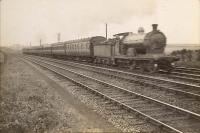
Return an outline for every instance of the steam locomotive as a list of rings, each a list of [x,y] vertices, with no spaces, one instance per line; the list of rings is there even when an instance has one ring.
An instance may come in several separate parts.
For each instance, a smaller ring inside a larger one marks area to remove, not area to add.
[[[152,24],[153,29],[150,33],[145,33],[143,28],[139,28],[137,33],[127,32],[123,33],[115,34],[113,38],[108,40],[104,37],[98,36],[87,38],[56,43],[39,46],[28,47],[23,49],[23,54],[29,54],[43,56],[47,56],[60,57],[68,59],[91,62],[122,67],[126,67],[132,70],[139,68],[142,71],[155,72],[159,70],[169,71],[173,70],[173,63],[179,60],[177,57],[165,55],[164,50],[166,46],[166,36],[162,32],[157,29],[158,24]]]

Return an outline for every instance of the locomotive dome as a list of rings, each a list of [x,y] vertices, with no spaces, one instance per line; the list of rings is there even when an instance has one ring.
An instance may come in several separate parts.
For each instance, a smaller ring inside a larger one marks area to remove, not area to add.
[[[143,27],[139,27],[138,30],[138,34],[143,34],[145,31]]]

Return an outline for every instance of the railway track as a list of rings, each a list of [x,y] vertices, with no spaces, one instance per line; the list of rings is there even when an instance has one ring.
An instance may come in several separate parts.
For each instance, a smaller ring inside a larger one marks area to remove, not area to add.
[[[192,97],[196,97],[199,98],[200,96],[200,86],[198,85],[183,82],[172,80],[174,79],[167,79],[169,78],[151,76],[137,73],[125,72],[120,70],[107,68],[103,67],[98,67],[96,66],[79,63],[68,61],[59,60],[50,58],[35,56],[40,59],[44,59],[49,61],[57,63],[74,67],[79,67],[83,69],[89,70],[97,73],[101,73],[108,74],[109,72],[109,75],[117,77],[123,77],[123,78],[132,82],[137,82],[137,83],[150,85],[153,87],[158,87],[162,88],[166,90],[173,90],[177,92],[178,93],[186,94],[187,96],[187,93],[192,95]],[[29,56],[32,57],[34,56]]]
[[[176,71],[174,71],[169,74],[170,73],[164,74],[160,74],[160,76],[166,77],[177,80],[182,81],[189,83],[193,83],[199,85],[200,85],[200,74],[195,74],[189,73],[181,72],[174,70]]]
[[[200,76],[200,69],[196,68],[192,68],[182,67],[177,67],[176,66],[175,71],[180,72],[182,72],[194,74],[199,74]]]
[[[96,94],[100,95],[106,99],[114,102],[118,105],[132,112],[136,112],[137,113],[144,118],[145,118],[154,123],[158,124],[158,126],[173,132],[200,132],[199,121],[200,123],[200,118],[199,114],[194,113],[175,106],[159,101],[150,97],[145,96],[138,93],[134,92],[131,91],[115,85],[111,83],[100,80],[84,74],[79,73],[75,71],[70,70],[65,67],[50,63],[46,61],[37,59],[33,59],[29,58],[29,60],[58,74],[66,78],[66,77],[75,83],[89,90],[94,92]],[[118,72],[118,75],[121,75],[121,72]],[[199,98],[199,95],[196,95],[196,98]]]
[[[126,75],[117,71],[119,73],[117,73],[113,70],[111,70],[115,72],[108,71],[105,70],[105,68],[99,69],[101,68],[97,67],[91,66],[91,68],[87,65],[80,64],[72,62],[65,62],[63,61],[46,58],[39,58],[41,59],[50,61],[52,63],[59,63],[61,66],[66,67],[66,66],[71,69],[73,70],[81,73],[104,81],[108,81],[118,86],[125,87],[125,88],[130,90],[144,95],[149,96],[164,102],[189,110],[196,113],[200,114],[200,93],[198,87],[194,89],[190,89],[189,91],[184,91],[184,88],[176,88],[180,86],[178,86],[171,88],[167,87],[167,86],[166,82],[163,87],[161,83],[152,83],[150,78],[148,82],[147,78],[145,81],[140,78],[140,80],[137,76],[136,78],[129,76],[131,75]],[[168,86],[172,85],[170,83]]]
[[[145,74],[145,79],[143,79],[139,77],[134,77],[131,75],[127,75],[127,73],[111,69],[101,68],[102,67],[97,67],[71,62],[45,58],[47,60],[53,63],[58,63],[64,67],[69,66],[75,71],[78,71],[89,76],[103,80],[109,80],[109,81],[122,87],[127,86],[126,88],[132,91],[134,91],[145,95],[150,96],[173,105],[178,106],[182,108],[188,109],[193,112],[199,113],[200,115],[200,86],[193,85],[187,84],[189,86],[182,86],[181,88],[181,85],[185,85],[186,84],[181,82],[180,86],[178,81],[174,83],[178,83],[172,87],[172,83],[167,81],[167,83],[165,83],[163,78],[162,83],[160,80],[156,81],[152,81],[151,76],[149,80]],[[109,77],[114,77],[112,78],[107,78]],[[43,58],[42,58],[39,59],[45,59]],[[190,105],[192,106],[187,106]]]
[[[165,74],[164,76],[174,79],[190,83],[194,83],[198,85],[200,85],[200,69],[194,68],[178,67],[177,67],[169,74]]]

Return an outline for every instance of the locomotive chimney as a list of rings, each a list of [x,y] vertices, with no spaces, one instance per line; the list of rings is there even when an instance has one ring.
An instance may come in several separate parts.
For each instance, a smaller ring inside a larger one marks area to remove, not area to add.
[[[152,23],[153,31],[157,31],[158,24],[153,24]]]

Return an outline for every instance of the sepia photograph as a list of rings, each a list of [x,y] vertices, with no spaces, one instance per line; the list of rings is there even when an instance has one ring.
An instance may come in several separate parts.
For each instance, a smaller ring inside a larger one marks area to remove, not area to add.
[[[79,0],[0,0],[0,133],[200,133],[200,0]]]

